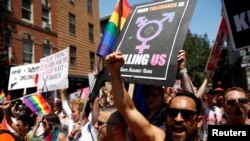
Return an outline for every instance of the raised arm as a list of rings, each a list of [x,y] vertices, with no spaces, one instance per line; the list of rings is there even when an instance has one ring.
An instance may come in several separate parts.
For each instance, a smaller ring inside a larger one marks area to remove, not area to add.
[[[137,139],[137,140],[142,141],[158,141],[163,140],[165,136],[164,132],[160,129],[150,124],[144,117],[136,108],[133,102],[123,85],[123,81],[121,75],[120,69],[124,63],[124,60],[122,56],[121,52],[114,52],[106,57],[105,61],[108,69],[110,73],[110,77],[112,85],[112,88],[114,100],[115,105],[126,121],[126,122],[130,128]]]
[[[179,53],[178,57],[177,55],[178,67],[178,69],[179,73],[178,71],[181,80],[181,84],[182,90],[187,91],[188,91],[195,94],[195,92],[193,84],[187,72],[186,67],[186,57],[185,52],[184,50],[180,50]]]
[[[8,124],[9,125],[10,125],[13,130],[17,132],[19,131],[17,130],[19,130],[17,126],[12,120],[9,111],[10,113],[10,103],[11,102],[8,101],[4,102],[3,107],[4,116]]]
[[[206,72],[206,76],[202,84],[199,88],[197,93],[197,97],[199,98],[203,98],[202,97],[205,93],[206,88],[209,80],[211,76],[211,73],[210,72]]]
[[[62,102],[62,106],[64,111],[69,119],[70,117],[71,119],[71,110],[67,101],[66,94],[66,88],[64,88],[59,91]]]

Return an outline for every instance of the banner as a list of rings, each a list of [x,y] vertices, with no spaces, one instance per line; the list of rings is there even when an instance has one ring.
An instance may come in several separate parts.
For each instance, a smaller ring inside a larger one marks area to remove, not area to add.
[[[124,60],[125,58],[125,63],[121,69],[121,72],[125,82],[138,83],[144,84],[159,85],[169,85],[173,86],[174,82],[176,78],[177,64],[177,59],[178,52],[183,46],[184,42],[196,1],[194,0],[174,0],[163,0],[165,1],[152,2],[140,5],[135,6],[133,12],[130,16],[126,21],[126,27],[124,27],[118,39],[116,50],[120,50],[123,54]]]
[[[234,50],[237,50],[250,47],[250,42],[249,38],[250,34],[250,6],[247,0],[235,1],[237,0],[222,0],[222,3],[223,7],[226,17],[227,23],[229,30],[231,41],[232,45]]]
[[[10,71],[8,87],[8,90],[24,89],[25,88],[36,87],[37,84],[35,82],[36,75],[39,73],[40,67],[40,63],[35,63],[37,64],[31,64],[14,67],[11,67]]]
[[[38,89],[42,90],[44,92],[56,90],[64,88],[68,88],[68,79],[69,59],[69,48],[66,48],[66,49],[46,57],[40,59],[40,69],[38,83]]]
[[[218,63],[220,59],[220,57],[223,47],[224,43],[228,36],[228,32],[226,22],[224,17],[222,17],[221,21],[217,35],[216,39],[214,43],[214,45],[210,53],[210,55],[205,69],[206,73],[207,71],[211,71],[214,72],[216,70]]]

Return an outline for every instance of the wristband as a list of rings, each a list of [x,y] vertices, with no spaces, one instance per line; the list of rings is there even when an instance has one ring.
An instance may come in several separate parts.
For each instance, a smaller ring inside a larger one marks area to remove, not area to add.
[[[187,73],[187,69],[185,68],[181,70],[180,69],[179,74]]]

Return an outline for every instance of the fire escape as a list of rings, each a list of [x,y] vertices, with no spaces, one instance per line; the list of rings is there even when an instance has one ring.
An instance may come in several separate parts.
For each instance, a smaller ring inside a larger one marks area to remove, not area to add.
[[[14,51],[12,47],[12,29],[10,24],[7,19],[12,16],[12,11],[13,9],[11,0],[0,0],[0,78],[1,80],[0,85],[0,89],[2,89],[7,90],[9,74],[10,67],[16,64],[16,59]]]

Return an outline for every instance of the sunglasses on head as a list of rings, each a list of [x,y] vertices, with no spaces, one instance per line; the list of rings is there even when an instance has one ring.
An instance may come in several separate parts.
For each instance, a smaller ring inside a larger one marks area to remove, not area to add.
[[[226,104],[227,102],[227,105],[234,106],[235,105],[237,101],[241,104],[247,104],[248,103],[248,99],[246,98],[241,98],[237,99],[231,99],[227,100]]]
[[[194,119],[194,118],[197,114],[197,112],[195,111],[184,109],[169,108],[168,107],[167,114],[168,116],[172,118],[174,118],[180,113],[183,119],[185,120],[185,119],[187,120]]]

